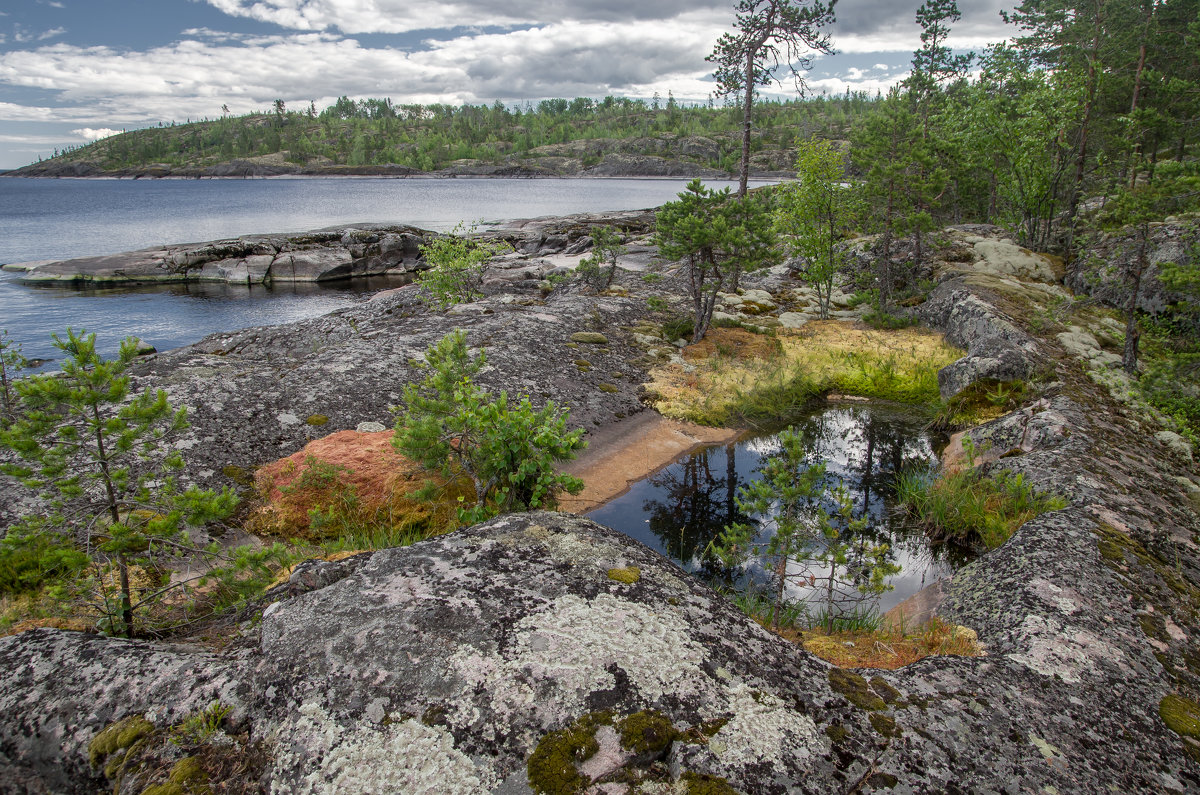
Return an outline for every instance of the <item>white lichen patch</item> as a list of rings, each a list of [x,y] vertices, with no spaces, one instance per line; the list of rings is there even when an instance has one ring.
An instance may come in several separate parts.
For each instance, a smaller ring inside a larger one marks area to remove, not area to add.
[[[630,685],[645,702],[653,702],[665,694],[684,692],[705,698],[713,686],[699,665],[705,656],[704,648],[689,637],[687,626],[669,610],[658,614],[642,605],[602,593],[590,601],[575,595],[563,595],[541,612],[528,616],[513,626],[514,642],[499,656],[484,655],[473,649],[460,649],[447,662],[464,681],[466,692],[486,692],[492,701],[486,710],[501,722],[514,715],[547,709],[551,703],[556,714],[543,716],[547,721],[582,712],[589,693],[615,688],[617,681],[608,668],[615,665],[623,670]],[[451,719],[457,725],[470,724],[477,711],[462,700]]]
[[[795,767],[806,758],[812,756],[820,741],[816,726],[810,718],[789,708],[778,698],[769,694],[754,691],[744,683],[739,683],[729,690],[730,703],[728,708],[734,715],[710,740],[709,748],[725,766],[743,767],[765,763],[780,767],[786,764]]]
[[[1080,683],[1084,675],[1093,674],[1100,660],[1108,660],[1124,667],[1124,654],[1118,649],[1087,630],[1065,627],[1055,619],[1031,614],[1026,617],[1018,631],[1017,643],[1025,647],[1025,651],[1008,655],[1009,658],[1044,676],[1057,677],[1068,683]]]
[[[1032,592],[1045,602],[1066,615],[1070,615],[1080,609],[1077,603],[1068,597],[1064,589],[1043,578],[1035,578],[1029,585]]]
[[[409,793],[416,795],[477,795],[495,788],[498,780],[492,771],[480,768],[455,747],[451,735],[444,730],[408,720],[377,729],[369,726],[343,727],[317,704],[307,703],[298,710],[298,716],[280,726],[276,732],[275,765],[271,792],[280,794],[317,795],[340,793]]]

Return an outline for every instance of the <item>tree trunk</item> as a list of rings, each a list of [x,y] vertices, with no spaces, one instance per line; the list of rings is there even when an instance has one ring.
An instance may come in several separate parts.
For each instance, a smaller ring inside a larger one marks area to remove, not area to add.
[[[1125,341],[1122,360],[1123,369],[1132,377],[1137,377],[1139,332],[1137,318],[1137,313],[1142,279],[1148,265],[1147,254],[1148,224],[1144,222],[1139,226],[1137,248],[1134,260],[1127,274],[1127,282],[1130,292],[1129,299],[1126,308],[1126,320]]]
[[[755,82],[754,77],[754,56],[757,49],[748,49],[746,59],[745,87],[742,150],[739,179],[738,198],[744,198],[747,194],[751,140],[751,131],[754,91]]]
[[[121,611],[124,633],[127,638],[133,638],[134,633],[133,624],[133,615],[131,589],[129,577],[128,562],[123,552],[118,555],[118,564],[121,594]]]
[[[1081,122],[1079,143],[1077,148],[1074,178],[1070,193],[1067,212],[1067,249],[1071,248],[1074,238],[1074,233],[1079,203],[1082,197],[1083,181],[1086,165],[1091,116],[1096,96],[1098,78],[1096,64],[1099,55],[1102,20],[1098,13],[1094,26],[1094,32],[1091,48],[1088,54],[1088,63],[1086,95]]]

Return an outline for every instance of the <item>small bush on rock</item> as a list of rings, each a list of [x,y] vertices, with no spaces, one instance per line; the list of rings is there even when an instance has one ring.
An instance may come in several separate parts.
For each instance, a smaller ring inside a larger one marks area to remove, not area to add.
[[[526,396],[511,405],[505,391],[495,397],[472,381],[487,361],[484,352],[472,357],[467,347],[465,331],[457,330],[428,349],[423,367],[427,374],[421,382],[407,385],[398,415],[394,445],[401,454],[437,472],[451,482],[467,480],[475,499],[460,510],[460,522],[477,522],[501,512],[552,507],[558,490],[577,493],[584,487],[580,479],[553,471],[556,463],[574,458],[576,451],[586,446],[581,429],[567,431],[567,413],[551,402],[535,410]]]
[[[436,304],[443,309],[459,303],[470,302],[483,296],[481,290],[485,263],[492,258],[511,250],[507,244],[499,241],[482,241],[475,238],[476,228],[472,226],[464,232],[461,222],[449,234],[436,237],[429,243],[421,246],[421,253],[430,265],[429,269],[421,273],[417,278],[418,283],[429,292]]]

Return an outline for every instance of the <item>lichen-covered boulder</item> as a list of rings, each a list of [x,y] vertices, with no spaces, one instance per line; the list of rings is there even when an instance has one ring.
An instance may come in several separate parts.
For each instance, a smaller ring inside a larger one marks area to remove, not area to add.
[[[872,761],[891,740],[829,678],[827,665],[748,620],[728,601],[622,534],[566,514],[537,513],[507,516],[409,548],[386,550],[320,567],[319,576],[297,576],[264,611],[255,636],[221,656],[46,630],[0,640],[0,659],[14,674],[0,700],[0,760],[52,791],[89,791],[101,774],[88,765],[87,744],[107,726],[133,714],[159,725],[220,699],[267,744],[273,758],[269,773],[272,792],[526,792],[531,777],[538,791],[558,792],[557,778],[623,773],[628,780],[674,781],[685,775],[726,781],[743,792],[826,792],[869,775]],[[557,733],[573,729],[578,744],[598,743],[596,762]],[[575,760],[565,769],[529,762],[535,757]]]
[[[974,294],[959,278],[942,282],[919,309],[924,321],[946,333],[947,341],[968,351],[968,355],[941,370],[938,376],[939,390],[943,398],[953,397],[974,383],[985,380],[1008,382],[1030,378],[1041,364],[1036,343],[1013,323],[1001,315],[997,309]]]

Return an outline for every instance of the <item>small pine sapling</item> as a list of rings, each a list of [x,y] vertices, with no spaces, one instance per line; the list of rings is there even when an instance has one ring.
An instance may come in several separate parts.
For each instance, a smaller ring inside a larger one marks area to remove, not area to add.
[[[394,446],[402,454],[451,480],[466,478],[474,492],[474,503],[459,510],[460,522],[476,522],[506,511],[553,507],[557,492],[579,493],[583,485],[578,478],[553,471],[557,462],[574,458],[576,451],[586,446],[581,429],[567,430],[568,413],[549,401],[542,409],[534,409],[527,396],[511,406],[505,391],[495,397],[472,381],[487,361],[482,351],[472,357],[467,345],[465,332],[457,329],[426,351],[423,381],[407,385],[397,419]]]
[[[188,427],[186,409],[173,410],[163,390],[133,393],[126,369],[136,356],[137,340],[126,338],[116,359],[106,360],[96,352],[95,336],[67,330],[66,340],[54,335],[54,345],[65,354],[61,373],[37,375],[15,383],[22,404],[19,418],[0,433],[0,443],[12,449],[21,460],[0,465],[0,472],[20,478],[26,486],[38,490],[49,506],[45,515],[29,515],[9,530],[9,536],[32,546],[49,540],[52,549],[65,544],[87,553],[95,562],[91,576],[75,583],[76,594],[98,593],[96,604],[108,631],[133,637],[135,612],[156,603],[188,582],[169,577],[168,566],[184,561],[203,562],[205,568],[231,559],[214,545],[203,546],[193,541],[188,528],[226,519],[236,507],[237,498],[228,488],[219,492],[179,486],[177,475],[184,465],[181,452],[168,442],[170,436]],[[244,567],[260,566],[275,547],[249,554],[244,549],[237,554]],[[135,569],[154,575],[135,588],[131,578]]]

